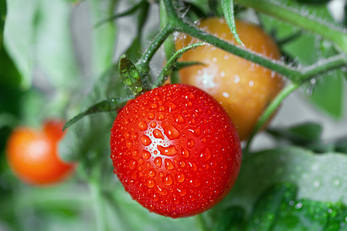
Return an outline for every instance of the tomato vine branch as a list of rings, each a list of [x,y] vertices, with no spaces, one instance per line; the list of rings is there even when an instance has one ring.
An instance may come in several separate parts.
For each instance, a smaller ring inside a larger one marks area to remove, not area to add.
[[[335,25],[316,18],[304,12],[301,12],[297,9],[293,7],[286,5],[283,1],[265,0],[236,0],[237,3],[243,6],[252,8],[259,12],[266,14],[304,29],[315,33],[330,41],[331,41],[337,45],[339,49],[346,53],[347,53],[347,30],[346,30]]]

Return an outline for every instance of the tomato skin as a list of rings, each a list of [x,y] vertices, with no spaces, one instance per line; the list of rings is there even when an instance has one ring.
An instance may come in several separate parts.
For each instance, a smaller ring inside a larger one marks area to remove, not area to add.
[[[175,218],[194,215],[202,212],[210,208],[222,199],[228,192],[232,186],[238,174],[241,161],[241,150],[238,135],[230,119],[224,110],[211,96],[195,87],[181,84],[172,84],[157,88],[143,94],[137,98],[128,102],[126,106],[120,111],[114,122],[111,132],[111,158],[113,162],[115,172],[125,188],[135,200],[151,211],[162,215]]]
[[[198,65],[182,69],[179,71],[181,83],[196,86],[212,95],[223,107],[227,111],[238,131],[241,140],[246,140],[252,131],[258,119],[266,107],[276,96],[283,87],[284,83],[283,79],[278,75],[270,70],[253,63],[210,45],[199,47],[184,53],[180,61],[195,61],[205,63],[205,66]],[[236,21],[236,25],[237,31],[246,48],[272,59],[276,60],[280,59],[280,52],[273,40],[259,27],[250,23],[240,21]],[[205,31],[231,43],[237,44],[227,24],[224,19],[216,18],[208,18],[199,22],[198,27]],[[176,48],[180,49],[199,40],[180,33],[176,40]]]
[[[63,123],[59,121],[50,121],[49,123],[45,123],[43,131],[38,131],[28,127],[20,127],[14,130],[9,138],[7,145],[7,159],[10,166],[16,175],[23,181],[29,184],[40,186],[43,185],[47,185],[59,182],[66,178],[71,173],[75,166],[74,164],[66,163],[59,158],[57,151],[58,147],[57,146],[59,141],[63,136],[62,127]]]

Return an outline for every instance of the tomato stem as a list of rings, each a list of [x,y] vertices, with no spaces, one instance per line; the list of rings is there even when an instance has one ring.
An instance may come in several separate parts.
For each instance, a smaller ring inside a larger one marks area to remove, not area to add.
[[[291,83],[285,87],[268,106],[261,116],[257,122],[253,131],[252,132],[250,137],[247,142],[246,146],[244,150],[244,153],[248,153],[250,149],[251,144],[256,134],[264,125],[278,108],[284,99],[297,89],[300,85],[295,83]]]
[[[237,3],[243,6],[252,8],[259,12],[263,13],[284,21],[291,24],[320,35],[324,38],[336,44],[341,51],[347,53],[347,31],[335,25],[315,18],[307,13],[298,11],[296,8],[288,6],[280,1],[266,0],[236,0]]]

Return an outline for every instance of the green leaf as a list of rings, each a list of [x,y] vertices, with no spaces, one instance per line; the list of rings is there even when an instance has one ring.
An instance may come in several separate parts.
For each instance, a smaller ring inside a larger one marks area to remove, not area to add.
[[[335,118],[342,118],[344,110],[344,77],[347,73],[344,73],[340,70],[336,70],[325,75],[316,80],[318,82],[314,86],[312,90],[312,94],[309,99],[320,109]]]
[[[111,112],[116,111],[125,105],[129,98],[127,99],[117,99],[113,98],[113,99],[104,100],[91,106],[85,111],[77,115],[71,119],[65,124],[64,129],[68,128],[79,120],[88,115],[89,115],[102,112]]]
[[[256,153],[245,156],[242,165],[239,177],[234,187],[227,197],[217,207],[222,208],[226,206],[234,205],[244,207],[249,214],[257,197],[267,188],[275,183],[288,182],[298,185],[298,199],[304,198],[312,200],[336,202],[340,201],[347,204],[347,184],[345,177],[347,174],[347,156],[336,153],[327,153],[323,155],[316,155],[312,152],[300,148],[292,147],[268,150]]]
[[[244,45],[238,35],[236,29],[237,29],[236,26],[234,16],[234,5],[233,0],[222,0],[222,7],[225,19],[235,39],[240,45],[244,46]]]
[[[302,145],[306,145],[311,144],[315,142],[319,142],[320,141],[323,128],[320,124],[313,122],[306,122],[304,123],[298,124],[293,126],[280,128],[268,128],[267,131],[268,133],[276,138],[280,138],[289,140],[290,141],[294,144]]]
[[[23,79],[21,83],[23,87],[29,87],[31,84],[33,72],[38,71],[48,78],[54,86],[63,89],[70,89],[76,87],[79,74],[78,68],[72,44],[72,40],[70,28],[70,20],[72,4],[66,1],[62,0],[43,1],[37,0],[19,1],[21,0],[9,0],[7,3],[7,15],[5,29],[5,46],[10,55],[13,59],[20,72]]]
[[[242,230],[243,226],[245,222],[245,213],[244,209],[238,206],[232,206],[227,208],[219,210],[211,210],[213,211],[209,214],[211,221],[212,219],[212,225],[211,230],[220,231],[233,231]]]
[[[92,65],[92,76],[99,76],[107,70],[112,64],[115,50],[117,30],[115,25],[113,21],[108,21],[101,24],[97,27],[94,27],[92,31]],[[96,0],[87,0],[90,7],[90,11],[92,20],[92,26],[100,22],[100,21],[113,15],[115,7],[116,7],[118,0],[102,0],[104,1]]]
[[[296,199],[297,188],[291,184],[279,184],[271,187],[263,192],[259,197],[255,204],[246,229],[250,231],[253,230],[270,230],[273,228],[273,224],[276,220],[278,214],[282,212],[285,205]]]
[[[338,203],[322,202],[305,199],[301,199],[297,200],[296,195],[297,187],[292,184],[276,184],[263,192],[258,199],[255,205],[247,225],[246,231],[257,230],[257,231],[282,230],[293,230],[297,231],[310,230],[339,230],[347,224],[345,219],[347,210],[346,206],[339,202]]]

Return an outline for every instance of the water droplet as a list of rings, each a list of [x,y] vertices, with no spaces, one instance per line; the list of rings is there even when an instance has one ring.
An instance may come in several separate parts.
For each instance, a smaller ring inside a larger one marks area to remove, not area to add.
[[[152,103],[150,107],[153,109],[157,108],[157,104],[153,103]]]
[[[184,121],[183,117],[180,115],[178,115],[176,119],[176,122],[179,123],[183,123]]]
[[[234,78],[234,83],[239,83],[240,81],[240,77],[237,75],[235,75]]]
[[[195,187],[199,187],[200,185],[200,181],[197,179],[192,179],[188,182],[190,183]]]
[[[152,128],[155,128],[157,126],[156,122],[152,121],[150,124],[151,129]]]
[[[129,163],[129,167],[130,169],[134,169],[136,167],[137,163],[135,160],[131,160]]]
[[[124,136],[126,139],[130,138],[130,133],[128,132],[127,131],[124,135]]]
[[[183,157],[188,158],[189,156],[189,151],[185,149],[183,149],[181,153]]]
[[[166,158],[164,162],[167,169],[170,170],[174,169],[174,166],[171,160],[167,159]]]
[[[297,209],[301,209],[303,206],[304,205],[300,202],[296,204],[295,207]]]
[[[169,175],[167,175],[164,179],[164,184],[168,186],[172,185],[173,181],[172,177]]]
[[[150,152],[146,151],[143,151],[143,158],[146,160],[148,160],[151,156]]]
[[[150,177],[154,177],[156,175],[155,171],[151,170],[148,172],[148,176]]]
[[[162,121],[162,119],[163,121],[165,117],[163,113],[159,113],[158,116],[158,120]]]
[[[187,164],[183,161],[180,161],[179,164],[181,168],[184,168],[186,165]]]
[[[177,154],[177,149],[173,146],[165,147],[158,145],[157,147],[161,154],[167,156],[173,156]]]
[[[154,162],[156,166],[156,167],[160,168],[162,165],[162,158],[160,157],[156,157],[158,158],[155,158]]]
[[[154,113],[153,114],[152,112],[148,114],[148,118],[152,120],[153,119],[155,118]]]
[[[163,126],[164,132],[166,136],[170,139],[175,139],[179,137],[180,136],[180,132],[174,127],[171,125],[166,124],[164,125]]]
[[[254,86],[254,81],[250,80],[252,81],[249,81],[249,86],[252,87]]]
[[[190,139],[187,141],[187,146],[190,148],[194,147],[195,143],[194,140]]]
[[[183,183],[185,179],[185,177],[183,173],[179,173],[177,176],[177,180],[179,183]]]
[[[147,187],[149,188],[153,188],[155,185],[155,181],[151,179],[147,181]]]
[[[149,137],[145,135],[144,134],[141,138],[141,143],[146,146],[150,145],[151,143],[151,141]]]
[[[212,61],[216,63],[217,62],[217,58],[215,56],[214,58],[213,56]]]
[[[164,137],[161,131],[157,129],[156,128],[153,132],[153,135],[155,138],[164,139]]]
[[[317,180],[313,182],[314,187],[318,188],[320,185],[320,181]]]
[[[167,190],[166,189],[162,189],[161,187],[157,185],[157,189],[159,194],[164,196],[167,195]]]
[[[177,188],[177,190],[180,196],[182,197],[186,195],[186,190],[184,189]]]
[[[160,106],[159,109],[160,112],[163,112],[165,110],[164,106]]]
[[[147,124],[144,122],[142,121],[138,123],[138,127],[141,131],[145,131],[147,128]]]
[[[230,93],[224,92],[222,94],[225,98],[229,98],[230,95],[228,94]]]
[[[336,186],[340,186],[341,184],[341,183],[340,179],[334,179],[333,184]]]

